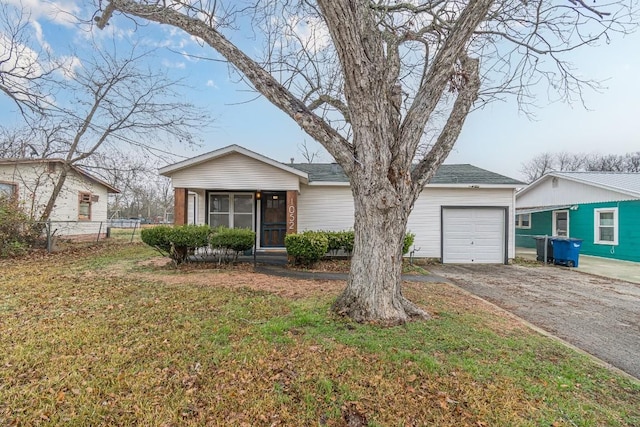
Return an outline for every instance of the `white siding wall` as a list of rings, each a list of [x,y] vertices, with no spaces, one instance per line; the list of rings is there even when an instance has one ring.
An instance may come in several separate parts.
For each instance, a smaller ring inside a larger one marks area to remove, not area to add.
[[[325,187],[301,185],[301,189],[298,198],[298,231],[313,230],[322,230],[337,231],[353,229],[354,217],[354,204],[350,187],[345,186],[335,187],[329,186]]]
[[[229,155],[219,158],[175,172],[171,176],[173,188],[235,190],[299,190],[299,177],[297,176],[241,154],[234,153]]]
[[[426,188],[416,202],[414,209],[408,221],[408,230],[416,234],[414,248],[419,249],[414,256],[439,258],[441,254],[441,206],[493,206],[508,207],[509,234],[508,257],[513,258],[515,254],[513,217],[514,213],[514,189],[507,189]],[[350,187],[319,187],[302,185],[300,194],[298,198],[298,230],[347,230],[353,228],[354,212],[354,205]]]
[[[62,221],[57,227],[59,235],[65,235],[97,233],[100,225],[96,222],[107,220],[108,193],[106,188],[71,171],[60,194],[50,217],[51,221]],[[19,199],[23,204],[25,212],[30,216],[37,219],[41,214],[54,187],[61,165],[56,165],[56,173],[49,173],[46,164],[34,163],[35,164],[8,165],[0,165],[0,181],[17,183],[18,187]],[[91,223],[61,223],[66,221],[74,222],[78,221],[78,200],[79,192],[86,192],[98,196],[98,201],[91,204]]]
[[[588,185],[557,177],[557,186],[553,185],[553,177],[548,177],[529,192],[517,197],[517,208],[574,204],[589,203],[632,199],[632,197],[616,192]]]
[[[509,237],[508,258],[513,258],[515,254],[513,215],[514,215],[513,194],[515,190],[511,189],[486,189],[448,188],[426,188],[416,202],[408,223],[408,230],[416,234],[414,245],[415,256],[420,257],[439,258],[441,254],[441,206],[492,206],[509,207],[508,217]]]

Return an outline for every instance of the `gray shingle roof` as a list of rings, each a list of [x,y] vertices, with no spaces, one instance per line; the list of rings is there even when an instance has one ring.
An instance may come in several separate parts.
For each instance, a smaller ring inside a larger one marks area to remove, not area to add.
[[[450,184],[517,185],[525,185],[523,182],[467,164],[443,164],[430,182],[432,184]],[[348,182],[348,179],[339,165],[334,163],[296,163],[287,165],[309,174],[309,181],[334,182]]]

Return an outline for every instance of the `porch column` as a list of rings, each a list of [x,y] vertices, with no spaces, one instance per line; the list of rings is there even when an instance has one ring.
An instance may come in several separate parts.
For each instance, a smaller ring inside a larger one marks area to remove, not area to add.
[[[286,196],[287,222],[286,234],[293,234],[297,233],[297,190],[287,191]]]
[[[188,210],[188,188],[174,188],[174,225],[183,225],[187,224]]]

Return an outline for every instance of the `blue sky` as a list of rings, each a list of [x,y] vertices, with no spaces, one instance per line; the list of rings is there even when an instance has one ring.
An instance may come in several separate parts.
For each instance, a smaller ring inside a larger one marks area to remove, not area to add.
[[[615,38],[611,43],[595,48],[587,48],[573,55],[572,60],[582,76],[604,81],[603,93],[588,91],[586,95],[587,111],[582,105],[548,104],[546,95],[540,97],[535,120],[519,112],[515,101],[492,104],[471,114],[447,163],[468,163],[516,178],[521,178],[520,165],[543,151],[596,152],[606,154],[620,154],[640,150],[640,32]],[[23,3],[32,8],[33,42],[50,45],[56,55],[69,55],[74,52],[81,56],[90,36],[106,42],[113,36],[121,45],[133,40],[156,51],[151,66],[165,68],[172,76],[184,78],[189,88],[183,91],[184,99],[208,110],[214,119],[211,128],[200,130],[203,146],[191,148],[174,145],[169,149],[177,154],[191,156],[232,144],[237,144],[287,163],[291,157],[303,162],[298,146],[304,141],[314,150],[322,149],[287,116],[261,97],[254,101],[256,94],[251,92],[230,73],[226,64],[185,56],[184,51],[203,57],[218,57],[211,48],[198,46],[191,38],[178,30],[150,25],[136,30],[123,18],[114,19],[106,32],[88,32],[71,21],[60,9],[87,16],[91,11],[70,0],[44,3],[39,0],[30,0]],[[15,107],[0,95],[0,120],[5,124],[16,120]],[[251,51],[259,49],[259,44],[244,40],[242,47]],[[320,161],[332,161],[328,154],[322,153]]]

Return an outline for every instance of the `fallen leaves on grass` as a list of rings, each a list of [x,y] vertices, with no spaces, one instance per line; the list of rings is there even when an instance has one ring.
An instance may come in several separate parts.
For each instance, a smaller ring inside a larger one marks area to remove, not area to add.
[[[0,296],[0,425],[272,425],[409,425],[468,426],[536,424],[632,425],[638,420],[640,388],[595,368],[568,350],[540,338],[501,313],[447,285],[405,283],[405,294],[438,315],[432,321],[387,329],[349,323],[330,314],[328,307],[345,282],[282,279],[246,271],[211,269],[164,270],[152,263],[142,266],[134,260],[151,258],[143,249],[111,247],[98,250],[90,256],[54,256],[2,265]]]

